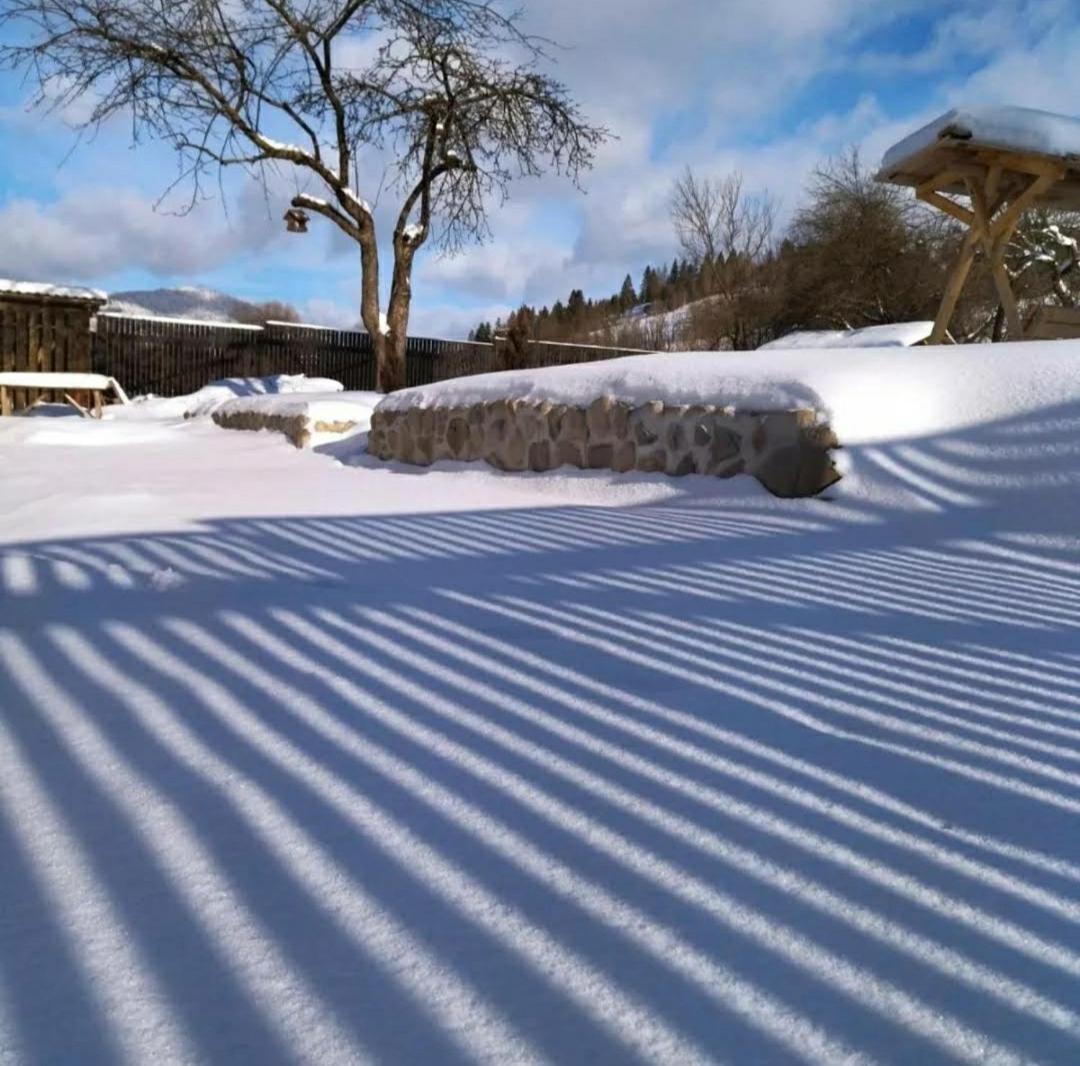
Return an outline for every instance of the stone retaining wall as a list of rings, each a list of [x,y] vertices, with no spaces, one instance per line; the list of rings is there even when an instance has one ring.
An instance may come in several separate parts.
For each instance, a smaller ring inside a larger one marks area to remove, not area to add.
[[[723,477],[748,472],[778,497],[814,496],[840,478],[828,452],[838,446],[835,436],[809,409],[748,413],[713,405],[672,405],[656,401],[635,406],[601,397],[585,408],[545,402],[500,400],[463,407],[375,410],[367,450],[379,458],[426,466],[438,460],[484,460],[498,469],[544,471],[564,465],[618,471],[662,472],[676,477],[694,473]]]
[[[271,430],[283,433],[297,448],[307,447],[313,434],[322,433],[344,434],[354,429],[357,423],[346,421],[315,421],[307,414],[274,414],[255,411],[214,411],[212,415],[213,421],[223,428],[241,430]]]

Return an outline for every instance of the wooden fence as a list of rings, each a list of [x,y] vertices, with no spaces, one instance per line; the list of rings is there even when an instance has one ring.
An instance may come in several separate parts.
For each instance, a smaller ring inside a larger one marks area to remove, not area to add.
[[[340,381],[347,390],[373,390],[377,381],[371,336],[363,332],[272,322],[263,327],[98,313],[93,327],[87,307],[64,307],[0,301],[0,367],[15,370],[87,370],[115,377],[130,395],[152,394],[170,396],[190,393],[219,378],[298,374]],[[406,384],[416,386],[450,378],[507,369],[509,352],[503,345],[410,336],[406,353]],[[513,361],[519,366],[538,367],[593,361],[632,354],[631,350],[532,341],[524,355]],[[22,396],[15,406],[24,406],[31,398]]]
[[[93,351],[93,370],[116,377],[130,394],[178,395],[191,392],[218,378],[300,374],[339,380],[347,390],[374,390],[377,380],[372,340],[366,332],[273,322],[261,327],[99,314]],[[446,379],[507,369],[506,350],[502,345],[409,336],[406,351],[406,383],[411,387]],[[520,367],[541,367],[594,361],[635,354],[637,350],[531,341]]]

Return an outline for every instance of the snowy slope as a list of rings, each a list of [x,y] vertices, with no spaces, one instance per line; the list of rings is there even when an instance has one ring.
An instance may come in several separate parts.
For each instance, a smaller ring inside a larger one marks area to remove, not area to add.
[[[754,387],[810,389],[846,429],[848,474],[827,500],[775,501],[753,481],[574,472],[519,476],[445,463],[425,471],[295,450],[276,435],[221,431],[204,420],[0,419],[0,1062],[574,1063],[1075,1063],[1080,1057],[1080,385],[1080,345],[1064,342],[993,350],[936,349],[937,364],[907,362],[915,352],[863,353],[874,374],[769,363]]]
[[[180,287],[149,290],[136,290],[110,293],[106,311],[119,314],[185,318],[206,321],[234,322],[239,320],[239,311],[252,305],[227,294],[205,287]]]

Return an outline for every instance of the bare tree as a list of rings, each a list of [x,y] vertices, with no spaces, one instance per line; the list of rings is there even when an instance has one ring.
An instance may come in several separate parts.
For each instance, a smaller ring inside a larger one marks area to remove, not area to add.
[[[849,328],[933,317],[956,234],[950,220],[919,203],[907,190],[877,182],[863,164],[856,148],[819,165],[811,175],[807,198],[795,215],[789,233],[790,246],[785,257],[787,328]]]
[[[744,192],[742,175],[738,172],[722,176],[698,176],[688,167],[676,181],[671,195],[670,210],[680,244],[685,254],[694,265],[711,264],[722,287],[731,287],[741,279],[742,271],[734,269],[738,264],[751,265],[760,261],[770,250],[776,218],[776,203],[768,192],[751,197]],[[733,269],[724,272],[723,264],[731,263]]]
[[[671,216],[683,252],[698,269],[706,297],[695,302],[683,325],[683,342],[693,346],[745,348],[756,345],[762,332],[761,319],[767,303],[762,294],[762,271],[772,255],[777,204],[769,193],[747,195],[741,173],[699,177],[688,166],[673,187],[670,204]]]
[[[516,177],[536,175],[549,166],[576,181],[608,132],[587,122],[563,85],[539,71],[544,43],[521,32],[516,14],[503,14],[494,0],[103,0],[0,0],[0,66],[23,69],[36,85],[38,106],[64,107],[85,96],[94,104],[86,125],[95,128],[117,116],[129,116],[135,141],[149,135],[171,144],[181,160],[181,180],[191,180],[193,204],[211,173],[230,166],[244,167],[265,180],[268,168],[292,168],[318,189],[301,191],[291,199],[290,228],[304,230],[308,211],[327,218],[359,245],[362,270],[361,317],[375,344],[380,388],[389,391],[405,384],[404,360],[414,256],[433,234],[446,250],[487,234],[487,203]],[[359,189],[360,153],[390,158],[391,186],[401,194],[392,235],[393,267],[386,315],[381,314],[378,243],[373,209]]]

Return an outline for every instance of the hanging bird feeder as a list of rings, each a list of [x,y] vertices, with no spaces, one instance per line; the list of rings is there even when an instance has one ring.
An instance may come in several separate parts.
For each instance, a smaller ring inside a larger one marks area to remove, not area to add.
[[[285,213],[283,217],[286,224],[287,231],[291,233],[306,233],[308,228],[309,219],[309,215],[301,209],[294,207],[290,207]]]

